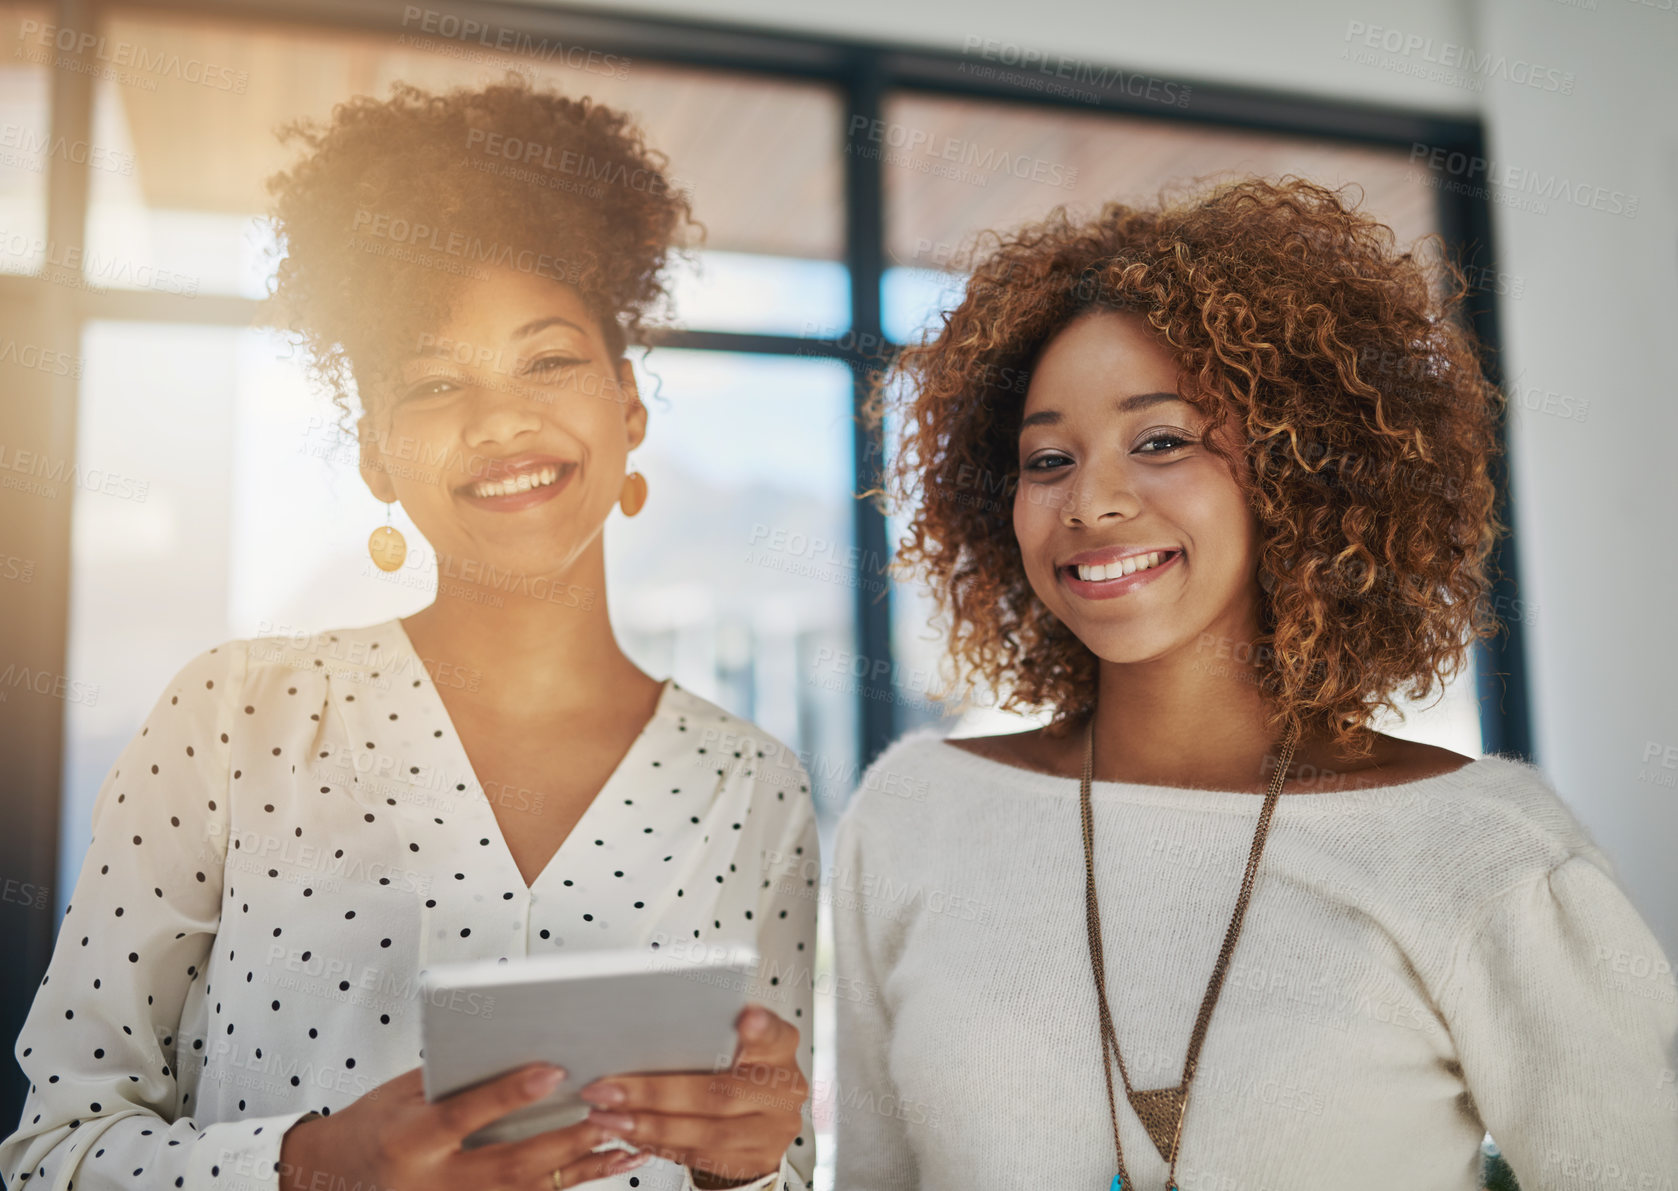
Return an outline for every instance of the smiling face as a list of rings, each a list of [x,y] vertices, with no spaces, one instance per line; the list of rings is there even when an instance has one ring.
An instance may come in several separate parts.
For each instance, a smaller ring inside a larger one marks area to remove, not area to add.
[[[596,317],[572,287],[527,273],[499,267],[486,278],[463,282],[449,323],[415,345],[393,383],[377,394],[360,422],[363,476],[377,497],[398,500],[440,557],[470,561],[523,575],[556,575],[567,571],[595,543],[624,482],[628,452],[643,440],[646,418],[627,359],[613,358]]]
[[[1037,596],[1100,660],[1118,664],[1150,661],[1193,649],[1201,633],[1248,641],[1256,630],[1260,591],[1256,580],[1258,525],[1226,463],[1198,442],[1206,418],[1176,394],[1179,365],[1139,315],[1104,311],[1081,315],[1054,337],[1040,354],[1027,394],[1018,451],[1020,478],[1014,506],[1014,526],[1029,582]]]

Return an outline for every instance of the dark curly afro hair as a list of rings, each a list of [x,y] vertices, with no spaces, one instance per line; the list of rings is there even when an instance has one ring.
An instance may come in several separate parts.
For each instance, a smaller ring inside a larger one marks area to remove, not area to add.
[[[353,393],[365,407],[396,364],[447,318],[461,276],[483,276],[491,264],[520,268],[575,287],[600,322],[610,350],[619,355],[669,303],[663,272],[692,216],[688,197],[666,178],[667,158],[648,147],[630,116],[586,98],[567,98],[509,72],[505,82],[438,95],[398,81],[386,102],[362,95],[335,106],[327,124],[297,120],[278,130],[282,142],[300,141],[308,151],[301,161],[267,180],[280,258],[265,320],[302,338],[312,379],[330,393],[347,421]]]
[[[1183,199],[1164,192],[1150,208],[1108,203],[1089,221],[1073,221],[1062,208],[1008,236],[985,233],[968,253],[973,272],[960,305],[898,357],[877,384],[868,412],[875,425],[891,413],[902,435],[880,491],[910,515],[895,566],[928,582],[950,630],[949,651],[962,677],[983,680],[1011,710],[1052,710],[1049,732],[1059,735],[1093,711],[1098,659],[1035,597],[1011,523],[1019,432],[1030,369],[1044,345],[1075,318],[1094,309],[1139,312],[1181,364],[1178,393],[1209,419],[1202,444],[1228,462],[1261,526],[1256,680],[1269,698],[1271,731],[1295,730],[1364,756],[1373,743],[1368,722],[1398,689],[1417,700],[1458,672],[1473,641],[1498,631],[1488,601],[1490,552],[1502,531],[1491,474],[1506,401],[1482,371],[1477,344],[1458,316],[1467,288],[1462,271],[1427,236],[1413,251],[1397,252],[1391,230],[1323,186],[1292,177],[1193,186]],[[1223,449],[1211,432],[1224,417],[1245,436],[1244,458]]]

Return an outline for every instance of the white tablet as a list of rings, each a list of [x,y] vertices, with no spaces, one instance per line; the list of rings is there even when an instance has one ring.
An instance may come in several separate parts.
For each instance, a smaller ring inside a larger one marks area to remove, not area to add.
[[[717,1071],[730,1066],[737,1042],[735,1022],[757,977],[758,954],[751,945],[694,943],[655,950],[614,950],[441,964],[420,972],[423,1085],[428,1103],[538,1060],[563,1066],[569,1074],[555,1092],[467,1136],[465,1148],[518,1140],[580,1121],[590,1108],[576,1093],[599,1077],[636,1072]]]

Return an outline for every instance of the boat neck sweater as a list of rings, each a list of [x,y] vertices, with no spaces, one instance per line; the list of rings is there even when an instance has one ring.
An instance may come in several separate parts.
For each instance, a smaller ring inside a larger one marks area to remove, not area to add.
[[[1678,1176],[1678,991],[1668,957],[1616,882],[1612,866],[1537,767],[1491,754],[1443,775],[1375,788],[1283,794],[1276,806],[1246,915],[1204,1042],[1180,1136],[1179,1191],[1470,1191],[1481,1186],[1482,1140],[1489,1131],[1523,1188],[1672,1189]],[[870,768],[840,823],[830,879],[837,962],[836,1186],[844,1191],[1107,1188],[1116,1168],[1088,946],[1078,781],[980,758],[924,730],[893,745]],[[1236,900],[1263,797],[1249,793],[1098,781],[1091,789],[1101,927],[1113,1024],[1135,1089],[1177,1086],[1195,1018]],[[1164,1189],[1168,1169],[1129,1105],[1116,1069],[1113,1078],[1129,1191]]]

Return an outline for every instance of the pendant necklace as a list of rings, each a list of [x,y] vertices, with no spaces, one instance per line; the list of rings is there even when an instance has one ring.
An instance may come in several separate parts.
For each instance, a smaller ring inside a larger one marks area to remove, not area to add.
[[[1181,1079],[1175,1087],[1139,1090],[1132,1086],[1118,1044],[1107,997],[1094,868],[1094,840],[1091,795],[1094,765],[1094,715],[1092,711],[1086,733],[1086,747],[1080,787],[1080,800],[1086,873],[1086,906],[1090,956],[1099,1010],[1103,1064],[1117,1166],[1108,1191],[1137,1191],[1125,1165],[1119,1133],[1111,1067],[1116,1063],[1130,1105],[1169,1168],[1167,1191],[1177,1191],[1175,1172],[1183,1124],[1200,1051],[1243,922],[1270,821],[1294,752],[1295,734],[1291,729],[1285,734],[1279,751],[1280,759],[1263,802],[1236,904],[1191,1033]]]

